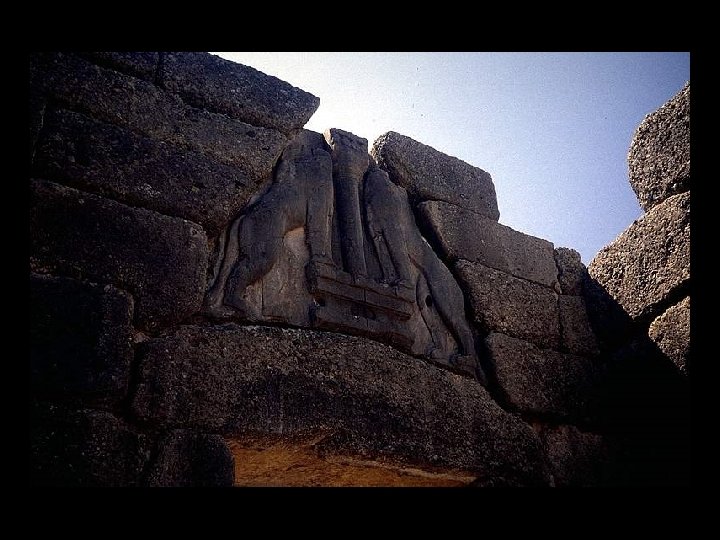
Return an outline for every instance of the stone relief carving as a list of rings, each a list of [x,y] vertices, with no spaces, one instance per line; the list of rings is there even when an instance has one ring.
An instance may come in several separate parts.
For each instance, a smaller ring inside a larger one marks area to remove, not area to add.
[[[330,129],[323,135],[305,130],[285,149],[276,166],[274,180],[269,190],[235,220],[220,241],[214,274],[204,303],[209,316],[258,322],[271,321],[372,337],[410,353],[476,376],[484,383],[484,375],[477,362],[473,334],[465,318],[463,294],[455,279],[419,232],[405,189],[391,182],[387,173],[377,166],[367,152],[367,140],[338,129]]]

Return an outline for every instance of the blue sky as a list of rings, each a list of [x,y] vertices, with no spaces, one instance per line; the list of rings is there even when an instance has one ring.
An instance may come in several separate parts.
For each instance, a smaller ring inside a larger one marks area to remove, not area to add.
[[[634,131],[642,119],[678,92],[689,78],[689,53],[538,53],[366,52],[340,53],[318,52],[221,52],[213,53],[273,75],[320,97],[321,106],[305,127],[320,132],[335,126],[373,141],[388,130],[396,131],[488,171],[493,176],[500,212],[500,222],[515,229],[579,251],[585,264],[643,213],[628,182],[626,156]]]

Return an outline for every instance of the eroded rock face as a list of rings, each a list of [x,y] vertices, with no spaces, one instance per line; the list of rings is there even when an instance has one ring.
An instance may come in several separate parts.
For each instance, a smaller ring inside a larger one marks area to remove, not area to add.
[[[309,330],[227,325],[220,327],[181,327],[171,335],[146,341],[140,345],[140,384],[132,405],[141,421],[219,434],[266,433],[290,436],[318,431],[327,433],[321,446],[370,457],[384,456],[475,471],[482,478],[522,485],[542,484],[548,480],[534,432],[518,418],[502,410],[476,381],[413,359],[388,346],[362,338]]]
[[[497,221],[499,217],[495,188],[489,173],[396,132],[388,132],[376,140],[371,151],[372,155],[380,166],[389,173],[391,180],[407,190],[410,195],[421,201],[434,200],[447,202],[472,211],[484,217]]]
[[[688,82],[679,93],[657,110],[647,116],[636,130],[628,155],[630,182],[643,209],[647,211],[666,200],[666,198],[690,190],[690,85]]]
[[[588,271],[623,308],[633,318],[657,315],[657,308],[688,284],[690,277],[690,192],[673,196],[653,208],[622,233],[615,241],[601,250],[588,267]]]

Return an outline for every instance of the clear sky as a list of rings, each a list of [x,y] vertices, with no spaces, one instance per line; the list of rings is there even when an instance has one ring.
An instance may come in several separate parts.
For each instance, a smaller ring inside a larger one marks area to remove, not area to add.
[[[689,53],[609,53],[363,52],[341,53],[319,52],[223,52],[213,53],[273,75],[320,97],[320,107],[305,127],[321,132],[334,126],[368,139],[370,146],[378,136],[392,129],[491,173],[499,200],[500,222],[515,229],[579,251],[585,264],[643,213],[628,182],[626,157],[634,131],[646,114],[652,112],[678,92],[689,78]]]

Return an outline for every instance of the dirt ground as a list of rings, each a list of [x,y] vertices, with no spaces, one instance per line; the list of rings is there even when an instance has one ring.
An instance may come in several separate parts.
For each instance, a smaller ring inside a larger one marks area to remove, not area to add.
[[[264,437],[250,437],[227,440],[235,460],[235,485],[247,487],[397,487],[459,487],[467,485],[477,477],[465,471],[449,470],[428,470],[383,462],[365,460],[350,456],[332,455],[322,455],[313,447],[319,439],[291,440],[281,440]]]

